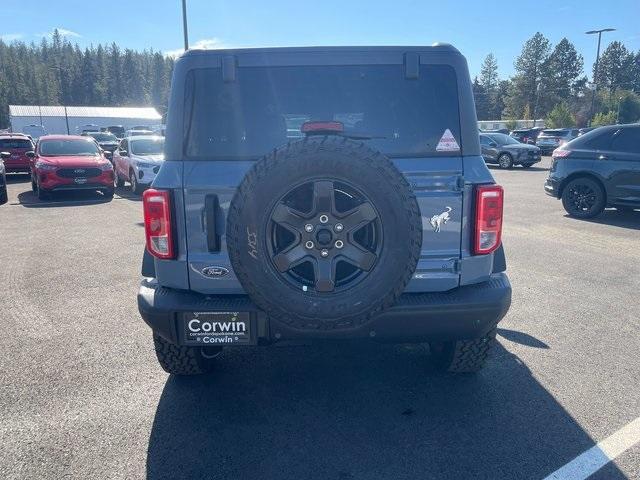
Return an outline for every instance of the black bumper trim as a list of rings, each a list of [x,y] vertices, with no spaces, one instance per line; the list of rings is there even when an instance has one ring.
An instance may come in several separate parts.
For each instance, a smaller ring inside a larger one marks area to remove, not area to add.
[[[173,343],[180,344],[182,339],[178,325],[178,313],[188,311],[248,311],[255,320],[258,330],[258,335],[260,343],[270,343],[277,340],[290,340],[320,338],[339,339],[371,338],[383,341],[412,341],[468,339],[481,337],[494,327],[508,311],[511,301],[511,285],[505,273],[492,274],[488,281],[473,285],[463,286],[447,292],[413,293],[404,293],[396,304],[364,326],[355,329],[332,331],[299,331],[269,320],[246,295],[231,295],[209,296],[192,292],[165,288],[158,285],[154,279],[143,279],[138,294],[138,305],[141,316],[154,332]]]

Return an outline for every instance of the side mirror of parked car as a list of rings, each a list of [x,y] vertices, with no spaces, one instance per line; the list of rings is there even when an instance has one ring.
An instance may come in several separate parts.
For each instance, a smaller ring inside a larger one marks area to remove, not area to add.
[[[0,158],[4,159],[2,160],[9,159],[11,155],[11,153],[9,152],[0,152]]]
[[[109,159],[110,160],[111,160],[113,155],[112,152],[108,151],[103,151],[105,158]]]
[[[128,151],[126,150],[120,150],[120,152],[119,152],[121,156],[128,156]]]
[[[497,143],[493,141],[491,141],[490,143],[489,141],[489,146],[493,148],[497,147]]]
[[[26,154],[26,156],[30,158],[34,158],[35,156],[35,152],[33,151],[27,151]]]

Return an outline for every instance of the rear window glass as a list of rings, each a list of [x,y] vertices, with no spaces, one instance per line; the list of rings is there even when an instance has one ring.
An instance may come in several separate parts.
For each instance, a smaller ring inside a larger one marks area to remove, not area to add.
[[[138,155],[158,155],[163,153],[164,139],[159,138],[157,139],[145,139],[131,140],[130,145],[131,153]]]
[[[9,149],[32,149],[33,147],[32,143],[27,139],[20,139],[16,138],[10,139],[4,138],[6,139],[0,139],[0,148]]]
[[[544,130],[541,135],[552,136],[557,136],[561,137],[564,136],[568,136],[570,132],[569,131],[561,130]]]
[[[189,158],[255,158],[286,142],[303,137],[300,128],[306,121],[339,121],[343,123],[345,134],[372,136],[367,144],[391,156],[459,155],[461,151],[437,151],[436,147],[448,128],[457,142],[461,145],[457,84],[454,68],[444,65],[420,65],[419,79],[405,79],[403,65],[364,65],[360,66],[247,67],[237,69],[237,81],[224,83],[220,68],[192,70],[187,79],[185,131],[186,142],[185,153]]]

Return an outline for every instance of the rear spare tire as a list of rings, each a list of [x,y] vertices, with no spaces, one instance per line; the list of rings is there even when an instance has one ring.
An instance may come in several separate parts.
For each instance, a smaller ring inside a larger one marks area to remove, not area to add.
[[[232,266],[240,282],[253,301],[273,319],[296,329],[311,330],[333,330],[354,328],[365,323],[374,315],[391,306],[402,292],[415,270],[422,242],[422,225],[417,201],[405,178],[386,157],[362,143],[340,137],[311,137],[279,148],[255,164],[242,181],[231,203],[227,223],[227,243]]]

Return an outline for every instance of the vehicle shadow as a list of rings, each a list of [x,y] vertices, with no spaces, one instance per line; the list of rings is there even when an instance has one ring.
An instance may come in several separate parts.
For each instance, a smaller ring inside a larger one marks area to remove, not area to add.
[[[375,479],[476,478],[543,478],[595,444],[590,437],[535,378],[523,362],[498,344],[486,369],[474,377],[435,373],[428,362],[428,347],[369,344],[296,347],[270,347],[251,350],[226,350],[218,360],[218,367],[210,376],[186,378],[169,376],[159,402],[149,440],[147,462],[147,478]],[[626,478],[612,464],[610,478]]]
[[[15,184],[26,183],[30,182],[30,174],[26,173],[26,174],[19,173],[21,174],[15,173],[7,173],[6,176],[6,183],[9,184]]]
[[[632,211],[620,211],[613,209],[607,209],[595,218],[587,219],[579,219],[565,214],[565,218],[572,220],[592,223],[609,225],[624,228],[636,230],[640,230],[640,209]]]
[[[51,208],[66,207],[107,203],[113,200],[106,197],[99,192],[95,191],[88,191],[82,190],[57,192],[47,200],[39,200],[35,193],[30,190],[18,194],[18,204],[27,208]]]
[[[142,200],[142,194],[138,195],[132,192],[126,185],[122,187],[116,187],[115,191],[114,193],[120,198],[132,201],[141,202]]]
[[[549,169],[550,168],[534,166],[528,168],[524,168],[520,166],[515,166],[510,169],[504,169],[500,167],[497,165],[493,165],[487,164],[487,166],[490,170],[509,171],[548,171]]]

